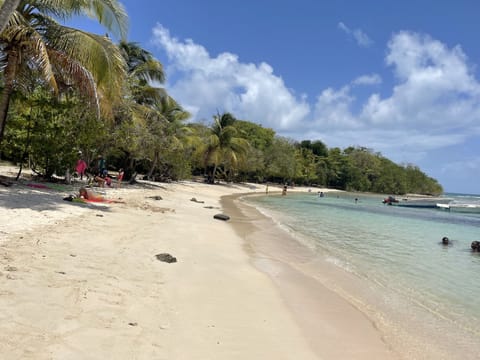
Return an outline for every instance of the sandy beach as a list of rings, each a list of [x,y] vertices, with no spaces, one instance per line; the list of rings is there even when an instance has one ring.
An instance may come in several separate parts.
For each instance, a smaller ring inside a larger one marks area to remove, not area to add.
[[[282,256],[282,246],[290,246],[285,233],[281,242],[275,242],[279,232],[260,231],[268,220],[234,199],[221,196],[266,192],[264,186],[246,185],[210,185],[188,181],[168,184],[141,183],[137,185],[105,190],[107,198],[121,200],[121,204],[83,204],[64,201],[63,197],[78,189],[79,185],[51,188],[32,187],[28,182],[0,187],[0,282],[0,306],[2,310],[0,328],[0,351],[4,359],[393,359],[401,357],[392,350],[374,324],[352,304],[291,266]],[[167,253],[178,259],[173,263],[160,262],[155,255]],[[217,213],[226,213],[232,218],[226,222],[212,218]],[[300,260],[309,260],[300,248],[294,250]],[[282,189],[269,187],[271,192]],[[308,191],[300,188],[293,191]]]

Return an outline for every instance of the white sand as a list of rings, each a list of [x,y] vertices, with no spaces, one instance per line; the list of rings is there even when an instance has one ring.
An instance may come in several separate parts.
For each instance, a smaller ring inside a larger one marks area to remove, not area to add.
[[[22,185],[7,187],[0,186],[0,301],[0,355],[6,359],[306,359],[335,358],[356,359],[391,358],[391,353],[368,319],[338,296],[324,288],[316,288],[315,296],[323,299],[321,303],[308,301],[293,303],[269,276],[253,267],[244,242],[229,222],[212,219],[213,215],[220,212],[220,196],[234,193],[265,192],[265,187],[227,186],[184,182],[159,186],[107,189],[107,197],[122,198],[126,204],[88,205],[67,202],[62,199],[68,192],[32,188]],[[301,318],[313,314],[322,328],[322,336],[317,339]],[[171,264],[158,261],[154,255],[168,252],[179,261]],[[285,284],[302,283],[305,279],[285,279]],[[348,345],[353,336],[359,349]],[[149,198],[159,194],[163,200]],[[192,197],[204,203],[190,201]]]

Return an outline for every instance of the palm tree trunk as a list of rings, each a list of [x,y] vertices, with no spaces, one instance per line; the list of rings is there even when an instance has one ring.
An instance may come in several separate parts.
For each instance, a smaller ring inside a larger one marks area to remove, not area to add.
[[[3,4],[0,9],[0,32],[2,32],[6,26],[11,15],[16,9],[18,6],[20,2],[20,0],[5,0]]]
[[[217,169],[217,162],[216,164],[215,162],[214,167],[212,175],[211,183],[214,184],[215,182],[215,177]]]
[[[151,168],[150,169],[147,175],[147,178],[150,180],[152,180],[152,177],[153,173],[157,166],[159,155],[157,152],[155,152],[154,157]]]
[[[0,97],[0,145],[3,139],[5,127],[10,103],[10,99],[13,92],[14,83],[16,72],[17,67],[18,55],[17,51],[11,50],[8,55],[7,64],[4,74],[5,74],[5,85],[2,93]]]
[[[23,165],[28,154],[28,150],[30,146],[32,126],[31,115],[29,115],[28,120],[29,118],[27,130],[27,135],[25,144],[22,156],[21,157],[20,165],[18,173],[15,180],[18,181],[22,172],[23,168]],[[32,112],[32,107],[31,105],[29,113],[31,114]]]

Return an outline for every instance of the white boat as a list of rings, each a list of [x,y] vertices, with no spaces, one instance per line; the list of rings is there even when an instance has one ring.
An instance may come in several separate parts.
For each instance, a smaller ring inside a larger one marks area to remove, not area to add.
[[[387,197],[383,202],[387,204],[392,205],[403,207],[426,208],[434,208],[438,207],[438,204],[448,204],[454,200],[450,198],[436,197],[407,197],[398,199],[391,197]]]
[[[443,209],[449,211],[467,213],[480,213],[480,204],[464,203],[458,203],[440,204],[441,203],[437,204],[437,208]]]

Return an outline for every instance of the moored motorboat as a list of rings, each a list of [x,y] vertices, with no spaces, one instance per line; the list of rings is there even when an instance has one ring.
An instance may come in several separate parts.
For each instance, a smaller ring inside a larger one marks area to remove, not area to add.
[[[402,207],[428,208],[434,208],[438,207],[438,204],[449,204],[452,200],[451,198],[435,197],[407,197],[399,199],[390,196],[382,201],[384,203],[390,205],[394,205]]]
[[[437,204],[437,208],[443,209],[449,211],[467,213],[480,213],[480,204],[478,203],[472,204],[474,203],[456,203],[452,202],[452,203],[445,204],[441,204],[441,203]]]

